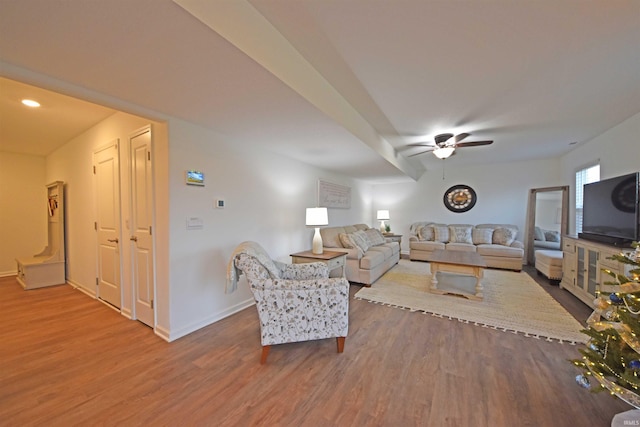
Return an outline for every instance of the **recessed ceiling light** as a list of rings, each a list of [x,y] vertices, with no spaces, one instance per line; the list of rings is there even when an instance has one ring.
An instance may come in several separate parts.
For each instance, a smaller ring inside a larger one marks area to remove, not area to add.
[[[25,105],[31,107],[40,107],[40,103],[39,103],[36,101],[28,99],[23,99],[21,102]]]

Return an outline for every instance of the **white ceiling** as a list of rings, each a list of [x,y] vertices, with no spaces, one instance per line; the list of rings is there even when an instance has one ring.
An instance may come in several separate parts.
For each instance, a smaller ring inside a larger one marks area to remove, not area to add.
[[[116,112],[114,110],[44,89],[0,77],[0,151],[45,156]],[[37,100],[41,105],[37,108],[26,107],[21,103],[23,99]]]
[[[470,132],[467,141],[493,139],[494,145],[461,149],[447,161],[452,165],[481,164],[557,156],[598,135],[640,111],[640,2],[633,0],[548,0],[526,1],[500,0],[240,0],[211,2],[203,0],[104,0],[100,1],[0,0],[0,74],[16,79],[16,69],[37,73],[166,115],[174,116],[213,129],[234,144],[269,149],[314,165],[376,182],[418,177],[424,169],[439,167],[440,163],[431,153],[405,159],[406,146],[444,132]],[[23,141],[5,140],[9,128],[20,122],[6,110],[6,81],[0,87],[0,149],[30,146]],[[30,118],[30,127],[54,135],[55,124],[37,124]],[[47,136],[30,138],[44,145]],[[70,126],[71,118],[53,121]],[[76,135],[87,128],[86,121],[77,128]]]

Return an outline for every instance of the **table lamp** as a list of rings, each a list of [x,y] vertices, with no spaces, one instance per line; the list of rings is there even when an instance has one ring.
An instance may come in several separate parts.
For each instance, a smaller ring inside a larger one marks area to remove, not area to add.
[[[326,207],[319,207],[315,208],[306,208],[306,225],[315,227],[315,231],[313,239],[312,250],[312,254],[323,254],[323,245],[321,236],[319,230],[319,226],[323,226],[328,225],[328,212]]]
[[[389,212],[389,210],[378,210],[377,213],[377,219],[381,221],[380,224],[380,230],[382,233],[386,233],[386,227],[384,221],[390,219]]]

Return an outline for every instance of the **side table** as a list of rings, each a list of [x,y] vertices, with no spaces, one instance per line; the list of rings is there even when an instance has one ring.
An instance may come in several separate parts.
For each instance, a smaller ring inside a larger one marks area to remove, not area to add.
[[[291,254],[293,264],[320,262],[326,263],[330,272],[335,269],[342,268],[342,277],[346,277],[346,261],[347,253],[343,252],[325,251],[321,254],[315,254],[311,251],[305,251]]]
[[[387,239],[391,240],[393,242],[398,242],[401,247],[401,243],[402,235],[399,235],[391,233],[383,233],[384,238]]]

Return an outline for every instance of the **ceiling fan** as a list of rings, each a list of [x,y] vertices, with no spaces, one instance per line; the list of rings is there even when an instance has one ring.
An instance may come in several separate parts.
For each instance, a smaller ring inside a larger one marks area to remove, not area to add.
[[[429,143],[422,143],[410,144],[409,147],[414,147],[418,146],[423,147],[429,147],[428,149],[408,156],[411,157],[423,154],[427,152],[433,152],[435,156],[441,159],[445,159],[451,156],[457,148],[476,146],[489,145],[494,142],[490,140],[467,142],[460,142],[471,135],[468,133],[461,133],[456,135],[449,133],[444,133],[435,136],[434,139],[435,144]]]

